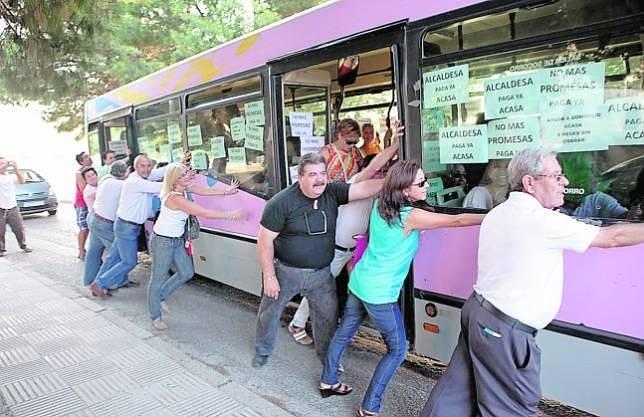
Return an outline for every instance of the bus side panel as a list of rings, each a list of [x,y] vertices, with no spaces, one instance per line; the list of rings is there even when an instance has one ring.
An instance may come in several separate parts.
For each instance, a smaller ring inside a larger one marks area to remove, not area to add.
[[[202,232],[199,238],[193,242],[193,259],[195,271],[198,274],[255,295],[261,295],[261,273],[257,257],[257,243],[240,240],[230,237]]]
[[[257,235],[263,210],[266,204],[265,200],[261,198],[240,190],[239,192],[233,195],[225,196],[202,196],[193,194],[194,201],[201,206],[209,209],[221,211],[231,211],[243,209],[245,216],[244,222],[216,219],[209,219],[200,217],[199,221],[202,228],[208,228],[216,230],[229,232],[246,236],[255,239]],[[207,180],[205,176],[200,175],[193,180],[196,184],[207,185]],[[225,190],[227,185],[218,181],[212,186],[216,189]]]

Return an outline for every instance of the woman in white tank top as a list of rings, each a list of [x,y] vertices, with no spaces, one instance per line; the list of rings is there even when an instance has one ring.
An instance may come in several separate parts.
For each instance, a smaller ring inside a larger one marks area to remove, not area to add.
[[[162,203],[159,216],[153,228],[154,233],[151,241],[152,269],[148,290],[148,305],[153,327],[158,330],[164,330],[168,327],[162,319],[162,309],[166,314],[169,310],[165,301],[180,285],[191,279],[194,274],[194,269],[191,256],[188,252],[190,243],[185,241],[184,237],[185,223],[189,215],[211,218],[225,219],[239,221],[244,218],[242,210],[226,212],[206,209],[185,198],[186,191],[202,195],[229,195],[237,192],[238,183],[235,182],[223,192],[206,186],[191,185],[191,175],[187,167],[182,164],[174,163],[167,168],[164,179],[161,194]],[[168,278],[168,274],[173,264],[176,272]]]

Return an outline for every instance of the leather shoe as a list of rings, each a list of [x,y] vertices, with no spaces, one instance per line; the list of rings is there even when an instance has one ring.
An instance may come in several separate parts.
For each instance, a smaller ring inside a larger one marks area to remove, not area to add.
[[[30,253],[33,252],[33,249],[27,246],[24,246],[20,248],[26,253]]]
[[[253,359],[252,363],[252,367],[256,369],[260,369],[261,368],[267,363],[268,355],[264,355],[256,354]]]
[[[140,283],[136,281],[132,281],[128,280],[127,283],[126,283],[122,286],[126,288],[135,287],[139,287],[140,285]]]

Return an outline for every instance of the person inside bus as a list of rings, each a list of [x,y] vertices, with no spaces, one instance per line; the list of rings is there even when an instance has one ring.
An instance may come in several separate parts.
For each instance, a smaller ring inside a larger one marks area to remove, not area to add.
[[[359,142],[360,136],[360,128],[358,124],[355,120],[348,118],[344,118],[338,125],[333,136],[335,140],[321,148],[320,153],[326,161],[327,165],[327,177],[329,181],[345,182],[363,168],[364,164],[362,156],[355,145]]]
[[[89,286],[95,279],[101,266],[103,253],[109,251],[114,239],[113,225],[115,218],[123,182],[128,173],[127,167],[125,161],[114,161],[110,166],[110,173],[102,179],[98,185],[96,192],[92,215],[88,220],[89,231],[90,230],[83,277],[83,284]]]
[[[374,132],[374,127],[372,123],[364,123],[362,126],[362,134],[363,144],[360,148],[360,151],[363,158],[367,157],[369,155],[376,154],[383,150],[378,140],[377,142]],[[389,136],[391,131],[392,130],[388,129]]]
[[[88,212],[87,205],[83,197],[83,191],[86,184],[82,174],[83,170],[92,166],[92,160],[89,154],[85,152],[80,152],[75,157],[76,162],[80,165],[75,175],[76,192],[73,206],[74,206],[76,213],[76,221],[79,231],[77,236],[78,244],[78,253],[77,258],[84,261],[86,252],[85,246],[89,231],[87,223],[87,216]]]
[[[274,348],[282,312],[287,303],[298,293],[308,298],[311,311],[316,351],[321,361],[325,359],[329,341],[337,324],[337,297],[335,280],[330,272],[330,264],[334,257],[336,223],[338,207],[349,202],[370,197],[376,194],[382,186],[382,180],[368,180],[353,184],[328,181],[325,158],[319,153],[308,153],[301,157],[298,167],[299,180],[271,198],[263,211],[258,234],[258,257],[263,276],[263,294],[258,313],[255,351],[252,367],[263,368]]]
[[[148,287],[148,308],[153,327],[158,330],[167,330],[167,325],[162,319],[162,312],[168,314],[170,310],[166,300],[178,287],[192,278],[194,274],[190,242],[185,239],[185,224],[189,215],[218,219],[237,221],[243,220],[244,215],[242,210],[224,212],[204,208],[189,200],[186,195],[187,192],[202,195],[220,195],[222,193],[210,187],[191,183],[192,173],[184,164],[173,163],[168,166],[165,174],[160,195],[161,199],[160,213],[154,225],[151,243],[152,267],[151,275]],[[225,195],[237,193],[237,185],[225,189]],[[171,266],[174,266],[175,273],[168,277]]]
[[[104,177],[110,173],[111,164],[116,160],[116,152],[109,150],[102,154],[102,166],[98,167],[97,172],[99,181]]]
[[[506,200],[509,190],[508,184],[507,166],[508,160],[500,159],[492,160],[488,163],[479,186],[472,188],[466,196],[463,202],[463,207],[468,208],[490,209],[496,206]]]
[[[336,280],[352,257],[356,244],[353,236],[366,234],[369,222],[369,215],[373,202],[373,198],[368,198],[351,202],[339,207],[336,225],[335,248],[334,256],[330,266],[330,272]],[[398,153],[399,148],[398,139],[402,134],[404,128],[396,123],[395,128],[397,133],[390,147],[378,154],[371,154],[365,160],[368,164],[365,169],[349,179],[348,184],[354,184],[372,178],[382,179],[390,162]],[[310,315],[308,300],[304,297],[301,301],[292,320],[287,329],[297,343],[307,345],[313,342],[312,338],[306,333],[305,327]]]
[[[220,136],[224,137],[224,143],[225,157],[213,159],[211,167],[217,174],[225,174],[228,155],[228,148],[238,146],[233,140],[230,127],[231,119],[240,115],[239,109],[237,105],[230,105],[225,107],[217,107],[212,110],[212,118],[213,122],[211,126],[211,131],[207,132],[207,137],[215,137]]]
[[[352,391],[351,387],[339,381],[338,366],[344,351],[364,320],[368,316],[384,338],[388,350],[377,366],[358,412],[358,416],[375,416],[379,413],[387,385],[406,355],[407,341],[403,320],[398,302],[403,283],[407,276],[413,258],[418,248],[420,231],[435,228],[471,226],[481,224],[484,214],[463,214],[455,215],[441,214],[414,207],[415,202],[423,202],[427,199],[428,184],[420,163],[414,160],[398,161],[388,172],[382,189],[371,211],[369,229],[369,242],[365,252],[352,271],[349,282],[349,295],[342,320],[330,343],[319,387],[322,396],[345,395]]]
[[[542,148],[522,150],[513,157],[508,168],[511,191],[509,198],[487,214],[480,230],[478,253],[478,274],[473,293],[462,308],[461,331],[456,348],[446,371],[434,387],[420,417],[457,416],[534,416],[541,398],[540,375],[540,351],[535,338],[538,332],[552,321],[559,310],[563,292],[564,250],[583,252],[592,247],[611,248],[644,243],[644,224],[620,224],[602,227],[586,224],[554,210],[564,204],[564,189],[569,183],[558,162],[556,153]]]

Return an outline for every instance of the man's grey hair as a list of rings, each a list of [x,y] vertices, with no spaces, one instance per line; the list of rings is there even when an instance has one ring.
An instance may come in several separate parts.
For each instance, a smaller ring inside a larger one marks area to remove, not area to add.
[[[298,166],[298,172],[299,176],[303,176],[305,172],[304,171],[305,166],[309,165],[313,165],[324,164],[326,167],[326,161],[322,155],[318,153],[307,153],[301,157]]]
[[[523,187],[522,180],[525,175],[536,177],[543,174],[545,158],[552,155],[556,157],[556,153],[557,152],[539,147],[541,148],[531,148],[522,150],[515,155],[509,163],[508,170],[511,191],[522,191]]]
[[[151,162],[150,158],[144,154],[142,154],[137,156],[136,156],[133,163],[133,167],[136,168],[142,160],[146,159],[147,160]]]
[[[119,160],[113,162],[110,167],[110,174],[115,177],[118,178],[124,178],[127,172],[127,164],[123,161]]]

